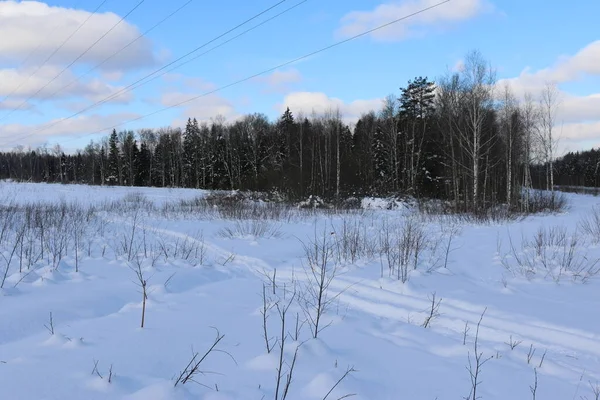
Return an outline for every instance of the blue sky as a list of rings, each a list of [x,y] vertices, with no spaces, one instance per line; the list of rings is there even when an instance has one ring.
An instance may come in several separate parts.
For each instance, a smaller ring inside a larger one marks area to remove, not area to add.
[[[94,16],[90,14],[102,0],[57,0],[42,2],[0,1],[0,37],[13,39],[0,44],[0,148],[60,143],[66,150],[78,148],[103,135],[88,134],[155,111],[270,68],[422,8],[435,4],[435,0],[398,1],[394,0],[308,0],[278,18],[159,79],[60,123],[52,122],[70,116],[130,84],[278,2],[274,0],[224,0],[217,2],[194,0],[173,17],[97,70],[77,80],[77,76],[98,64],[188,0],[147,0],[83,57],[55,79],[58,74],[141,0],[107,0]],[[600,146],[600,32],[597,28],[600,2],[591,0],[576,2],[529,0],[453,0],[425,13],[277,71],[202,98],[183,106],[122,126],[117,129],[183,125],[188,116],[206,120],[221,113],[230,121],[247,112],[262,112],[275,119],[287,105],[296,113],[338,106],[349,123],[362,113],[379,106],[384,96],[394,94],[412,78],[422,75],[433,79],[458,66],[465,53],[477,48],[496,69],[499,83],[509,82],[517,95],[527,89],[535,95],[547,80],[557,81],[562,100],[559,110],[562,152]],[[302,1],[287,0],[273,10],[239,30],[244,30]],[[42,62],[89,16],[88,22],[43,66]],[[198,54],[240,32],[236,31],[195,54]],[[34,93],[54,79],[41,93]]]

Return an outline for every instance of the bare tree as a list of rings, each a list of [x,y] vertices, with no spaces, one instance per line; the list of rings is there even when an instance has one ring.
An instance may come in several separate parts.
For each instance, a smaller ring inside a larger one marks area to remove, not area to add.
[[[399,103],[394,95],[388,95],[384,100],[383,108],[380,113],[381,124],[380,127],[383,133],[383,137],[385,141],[385,146],[380,149],[384,152],[384,157],[386,168],[391,176],[389,177],[392,189],[395,191],[399,189],[399,167],[400,163],[398,125]]]
[[[501,111],[501,126],[503,133],[503,137],[505,141],[506,153],[505,157],[506,173],[506,202],[510,208],[512,204],[513,192],[513,178],[514,158],[513,150],[517,139],[518,129],[515,122],[515,117],[517,117],[518,103],[508,83],[503,87],[503,94],[502,99],[503,105]]]
[[[554,168],[553,164],[558,142],[558,136],[554,133],[554,129],[556,122],[556,116],[560,102],[560,98],[556,83],[552,82],[547,82],[539,98],[539,104],[540,110],[539,115],[538,138],[544,160],[546,164],[546,189],[554,193]]]
[[[523,185],[525,189],[524,211],[529,211],[530,195],[530,189],[532,188],[531,167],[533,156],[534,138],[538,122],[539,110],[536,106],[533,98],[530,93],[526,93],[521,108],[521,112],[524,135],[523,139],[524,143],[522,156],[523,172]]]
[[[461,145],[462,150],[466,152],[471,163],[470,173],[472,177],[472,204],[474,209],[479,208],[481,160],[485,155],[487,149],[493,137],[486,139],[484,135],[484,121],[493,101],[493,85],[495,81],[495,73],[485,61],[479,51],[472,51],[466,55],[462,76],[462,84],[464,107],[466,114],[465,129],[459,130],[462,138]]]

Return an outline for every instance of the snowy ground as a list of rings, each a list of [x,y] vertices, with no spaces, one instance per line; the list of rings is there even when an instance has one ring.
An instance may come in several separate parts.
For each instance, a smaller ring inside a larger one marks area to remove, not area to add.
[[[478,226],[450,219],[416,218],[409,209],[356,211],[337,214],[288,210],[276,220],[254,221],[242,213],[226,216],[214,208],[196,207],[194,200],[206,191],[4,183],[0,183],[0,277],[0,385],[3,399],[35,400],[128,399],[339,399],[347,395],[357,399],[472,399],[472,376],[481,360],[475,397],[483,399],[599,399],[600,390],[600,275],[594,276],[600,254],[599,236],[580,227],[600,202],[598,197],[568,194],[570,209],[563,214],[529,217],[522,221]],[[26,213],[8,206],[38,203],[77,205],[36,214],[31,208],[27,226]],[[174,384],[197,352],[198,370],[184,383]],[[147,281],[145,326],[141,329],[142,303],[141,281]],[[320,308],[315,303],[319,277],[325,282]],[[316,253],[316,275],[310,275],[308,255]],[[284,347],[280,352],[282,314],[285,310]],[[316,310],[323,311],[314,339]],[[406,269],[398,249],[408,250]],[[224,336],[203,360],[219,334]],[[265,341],[263,306],[267,311]],[[420,249],[414,269],[415,245]],[[88,214],[75,211],[94,206]],[[282,375],[277,392],[278,369]],[[322,249],[330,257],[324,263]],[[180,199],[190,200],[178,207]]]

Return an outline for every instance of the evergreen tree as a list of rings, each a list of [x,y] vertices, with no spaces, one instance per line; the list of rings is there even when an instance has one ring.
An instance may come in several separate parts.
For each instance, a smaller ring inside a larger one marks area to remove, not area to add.
[[[151,162],[152,154],[149,149],[147,143],[142,143],[140,147],[139,155],[136,159],[136,169],[135,186],[151,186],[150,178]]]
[[[109,145],[108,164],[106,180],[108,184],[113,185],[121,184],[120,175],[120,157],[118,145],[118,138],[116,130],[114,130],[110,136],[109,141]]]

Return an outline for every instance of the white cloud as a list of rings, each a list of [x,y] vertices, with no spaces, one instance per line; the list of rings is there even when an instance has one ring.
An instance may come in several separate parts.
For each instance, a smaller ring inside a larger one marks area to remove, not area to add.
[[[372,33],[371,35],[375,40],[388,41],[402,40],[419,33],[419,28],[426,26],[430,29],[434,27],[439,29],[450,24],[467,20],[491,9],[491,5],[485,0],[454,0],[413,16],[395,24]],[[437,0],[408,0],[406,1],[394,1],[382,4],[370,11],[354,11],[347,14],[341,19],[341,26],[336,34],[341,37],[350,37],[385,24],[394,20],[408,16],[441,2]]]
[[[0,39],[0,61],[17,63],[32,55],[27,64],[38,65],[49,56],[57,48],[90,16],[90,12],[49,5],[36,1],[0,1]],[[111,27],[117,23],[121,17],[113,13],[95,13],[83,26],[48,62],[52,65],[63,65],[72,61],[85,51]],[[139,29],[124,20],[78,61],[81,63],[98,64],[138,37]],[[157,62],[149,39],[141,38],[100,67],[104,70],[126,70],[153,65]]]
[[[583,123],[574,123],[566,124],[562,125],[557,128],[560,139],[562,139],[574,142],[586,140],[600,140],[600,120],[595,122]]]
[[[121,88],[107,84],[97,77],[84,82],[76,80],[74,75],[70,71],[66,71],[54,79],[63,69],[57,66],[44,66],[34,75],[35,70],[27,69],[22,70],[10,69],[0,69],[0,98],[10,95],[11,103],[15,103],[15,99],[22,99],[31,97],[38,100],[55,100],[74,96],[81,97],[94,101],[100,100],[121,90]],[[123,103],[131,100],[132,95],[127,90],[115,97],[111,102]]]
[[[270,74],[266,76],[256,78],[257,81],[267,84],[267,92],[278,92],[280,93],[289,91],[290,85],[302,81],[302,76],[298,70],[292,68],[287,70],[277,70]]]
[[[516,94],[521,95],[526,92],[535,93],[542,90],[546,82],[550,82],[563,83],[576,81],[589,76],[600,76],[600,40],[589,44],[573,55],[569,56],[563,55],[559,59],[553,66],[532,72],[530,67],[525,68],[518,77],[500,80],[498,85],[503,85],[505,82],[510,83]]]
[[[313,111],[317,114],[322,114],[331,111],[335,111],[339,109],[342,119],[349,124],[355,123],[363,113],[380,110],[383,103],[383,99],[379,99],[357,100],[347,103],[338,98],[332,98],[321,92],[296,92],[288,94],[284,99],[283,102],[277,105],[278,112],[284,112],[287,107],[296,115],[301,112],[306,115],[310,115]]]
[[[232,102],[225,98],[215,94],[211,94],[203,97],[198,98],[181,105],[179,108],[181,109],[181,117],[176,119],[172,124],[176,126],[184,127],[188,118],[196,118],[199,122],[208,121],[218,116],[223,116],[228,121],[234,120],[240,116]],[[181,92],[167,92],[162,95],[160,102],[164,107],[169,107],[174,106],[197,96],[193,94]]]
[[[20,106],[20,109],[25,110],[31,110],[34,108],[32,104],[28,102],[24,104],[21,100],[13,99],[6,99],[2,101],[0,101],[0,110],[10,110],[8,111],[15,109]]]
[[[509,84],[514,93],[521,98],[527,93],[536,96],[540,94],[547,83],[552,82],[556,83],[560,89],[560,84],[582,81],[589,77],[600,76],[600,40],[591,43],[572,55],[562,55],[553,66],[534,71],[529,68],[524,69],[518,77],[498,80],[497,87],[502,88],[505,84]],[[600,92],[584,96],[572,94],[559,89],[559,102],[556,118],[557,122],[556,131],[562,132],[561,139],[564,143],[560,146],[562,151],[567,150],[582,150],[588,148],[590,141],[600,141]]]
[[[140,114],[132,113],[117,113],[119,114],[101,115],[96,114],[87,116],[82,116],[57,123],[60,120],[52,120],[39,125],[11,124],[3,125],[0,131],[0,149],[5,150],[9,150],[19,145],[28,145],[34,147],[42,144],[56,137],[68,137],[75,139],[137,117]],[[50,125],[54,125],[43,131],[42,128]]]
[[[177,88],[184,90],[188,90],[192,89],[201,92],[196,94],[197,95],[216,89],[217,87],[214,83],[207,81],[200,77],[192,77],[179,73],[167,73],[162,76],[162,80],[168,83],[170,89]]]

